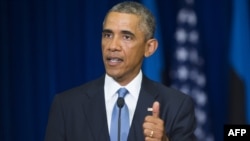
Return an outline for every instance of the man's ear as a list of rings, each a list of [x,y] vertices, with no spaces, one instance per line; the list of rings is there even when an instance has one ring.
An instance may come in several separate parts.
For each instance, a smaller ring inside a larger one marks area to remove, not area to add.
[[[157,40],[153,38],[154,39],[149,39],[146,44],[146,48],[145,51],[144,56],[147,57],[151,56],[157,49],[158,45],[158,41]]]

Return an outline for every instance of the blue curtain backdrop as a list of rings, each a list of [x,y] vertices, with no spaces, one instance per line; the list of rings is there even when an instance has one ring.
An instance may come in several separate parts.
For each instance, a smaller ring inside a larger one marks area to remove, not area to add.
[[[246,95],[244,99],[245,107],[246,111],[245,116],[246,114],[246,121],[249,125],[250,123],[250,66],[248,62],[249,61],[250,49],[250,18],[245,18],[250,16],[250,2],[247,0],[234,0],[233,3],[233,8],[235,9],[233,13],[232,23],[232,27],[230,55],[230,59],[231,65],[233,69],[239,77],[239,78],[243,83],[244,87],[244,91]]]
[[[50,105],[55,94],[62,91],[81,84],[98,77],[104,73],[104,68],[102,63],[101,48],[101,38],[102,22],[106,12],[112,5],[123,0],[38,0],[37,0],[0,0],[0,7],[0,83],[0,141],[43,141]],[[205,62],[205,71],[207,78],[207,92],[210,105],[211,115],[211,121],[215,138],[216,141],[223,141],[223,125],[228,122],[228,111],[230,111],[228,104],[228,63],[228,55],[230,44],[229,40],[231,23],[232,4],[231,0],[206,0],[202,1],[197,1],[196,6],[197,15],[199,20],[200,31]],[[171,84],[169,76],[169,71],[171,67],[171,58],[173,51],[174,34],[176,26],[176,16],[182,0],[159,0],[155,3],[160,23],[162,43],[161,45],[164,62],[162,78],[162,82],[167,85]],[[150,71],[146,73],[150,78],[155,79]]]

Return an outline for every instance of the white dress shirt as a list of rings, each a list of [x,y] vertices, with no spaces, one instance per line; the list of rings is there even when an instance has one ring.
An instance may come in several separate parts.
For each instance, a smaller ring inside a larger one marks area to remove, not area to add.
[[[106,108],[109,132],[110,130],[110,126],[111,122],[112,112],[113,108],[116,103],[118,97],[117,90],[121,88],[121,87],[125,87],[128,91],[129,92],[125,97],[125,102],[127,105],[129,110],[129,114],[130,124],[131,125],[135,110],[139,95],[139,94],[141,87],[142,78],[142,74],[141,69],[140,71],[136,77],[127,85],[126,86],[122,86],[118,83],[111,77],[106,74],[105,77],[104,89],[105,99]]]

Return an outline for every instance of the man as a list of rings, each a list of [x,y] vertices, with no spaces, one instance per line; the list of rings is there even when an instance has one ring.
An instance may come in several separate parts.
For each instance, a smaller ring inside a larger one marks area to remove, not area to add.
[[[102,43],[102,51],[106,74],[100,78],[62,93],[56,96],[52,105],[49,118],[46,134],[45,141],[116,141],[120,140],[139,141],[193,141],[195,138],[193,133],[195,128],[195,121],[193,105],[191,98],[175,90],[166,87],[149,79],[142,73],[141,68],[144,57],[148,57],[156,51],[158,45],[157,41],[153,36],[155,28],[155,21],[150,11],[140,4],[135,2],[123,2],[114,6],[107,14],[103,22]],[[128,113],[127,117],[119,115],[120,119],[114,117],[115,106],[119,110],[119,114],[123,113],[124,109],[128,108]],[[117,96],[121,87],[125,92],[124,98]],[[129,121],[124,126],[123,123],[128,116]],[[120,102],[121,99],[126,101]],[[128,126],[128,131],[125,130]]]

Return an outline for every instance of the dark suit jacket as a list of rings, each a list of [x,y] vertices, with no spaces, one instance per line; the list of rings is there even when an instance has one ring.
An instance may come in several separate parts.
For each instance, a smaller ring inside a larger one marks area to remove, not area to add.
[[[104,94],[104,75],[103,77],[57,95],[56,96],[51,107],[46,133],[45,141],[110,141],[109,135],[105,105]],[[160,117],[164,120],[166,132],[171,141],[193,141],[195,138],[193,133],[195,128],[195,120],[193,103],[190,97],[175,90],[166,87],[160,83],[154,82],[143,76],[141,88],[138,101],[128,137],[128,141],[144,141],[143,129],[142,126],[145,116],[151,114],[146,108],[151,107],[154,101],[160,101]]]

